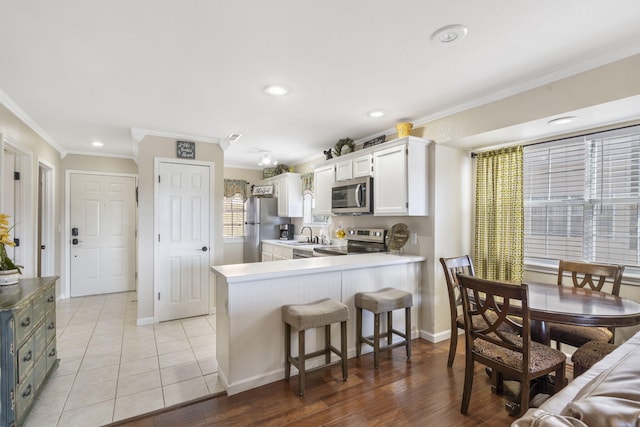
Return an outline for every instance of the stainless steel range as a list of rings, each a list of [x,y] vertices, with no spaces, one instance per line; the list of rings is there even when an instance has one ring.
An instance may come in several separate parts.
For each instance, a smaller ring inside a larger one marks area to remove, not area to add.
[[[386,252],[387,250],[385,243],[386,230],[381,228],[347,228],[345,238],[347,241],[347,246],[322,246],[314,248],[314,256],[326,256],[343,255],[363,253],[371,253]]]

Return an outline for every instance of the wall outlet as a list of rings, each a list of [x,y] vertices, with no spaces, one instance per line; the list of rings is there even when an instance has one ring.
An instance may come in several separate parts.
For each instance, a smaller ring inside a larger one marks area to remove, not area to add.
[[[411,233],[410,238],[412,244],[414,244],[414,245],[418,243],[417,237],[417,233],[413,232],[415,233]]]

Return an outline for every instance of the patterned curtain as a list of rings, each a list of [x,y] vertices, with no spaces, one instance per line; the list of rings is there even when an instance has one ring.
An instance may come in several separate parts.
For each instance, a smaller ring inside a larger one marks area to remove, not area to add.
[[[520,282],[523,278],[524,240],[523,181],[523,154],[522,146],[518,146],[477,154],[475,226],[475,268],[477,276],[491,280],[500,280]]]
[[[249,182],[242,180],[228,179],[224,179],[224,196],[230,198],[237,194],[239,194],[243,199],[247,199],[247,194],[246,189]]]
[[[314,188],[314,176],[313,171],[309,173],[304,174],[301,176],[302,182],[302,189],[303,195],[308,194],[313,194]]]

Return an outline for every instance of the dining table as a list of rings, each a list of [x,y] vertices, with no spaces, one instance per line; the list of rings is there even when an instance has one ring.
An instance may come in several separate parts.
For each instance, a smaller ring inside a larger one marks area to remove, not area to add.
[[[635,301],[606,293],[593,290],[574,287],[525,281],[528,288],[528,301],[531,325],[531,333],[532,339],[550,346],[549,322],[580,326],[621,327],[632,326],[640,324],[640,303]]]

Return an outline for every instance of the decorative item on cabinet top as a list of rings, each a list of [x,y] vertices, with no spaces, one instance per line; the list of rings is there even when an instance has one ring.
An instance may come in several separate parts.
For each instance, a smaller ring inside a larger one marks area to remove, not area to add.
[[[334,148],[333,153],[336,157],[340,156],[344,154],[350,153],[354,151],[354,144],[352,139],[350,138],[344,138],[339,140],[336,144]]]
[[[362,148],[368,148],[385,142],[386,140],[386,135],[382,135],[364,142]]]
[[[398,134],[398,138],[407,137],[405,136],[410,136],[412,128],[413,128],[413,124],[408,122],[397,123],[396,127]]]
[[[279,175],[284,173],[289,172],[289,166],[282,164],[275,167],[267,168],[266,167],[263,171],[263,179],[268,178]]]

